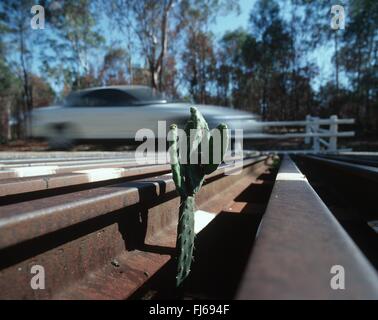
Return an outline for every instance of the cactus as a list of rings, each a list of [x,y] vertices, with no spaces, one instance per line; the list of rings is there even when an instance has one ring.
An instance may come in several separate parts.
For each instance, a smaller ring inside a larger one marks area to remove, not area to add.
[[[186,163],[180,163],[178,148],[178,130],[175,124],[170,126],[171,137],[170,146],[170,151],[172,174],[176,187],[181,199],[179,211],[179,220],[177,230],[177,240],[176,244],[178,261],[177,266],[176,286],[179,287],[189,274],[193,255],[195,233],[194,228],[195,195],[200,189],[204,181],[205,175],[211,173],[216,170],[219,165],[223,160],[228,144],[227,127],[225,124],[220,124],[216,129],[220,131],[221,142],[221,147],[215,149],[221,153],[216,160],[213,151],[213,137],[210,133],[207,123],[199,111],[192,106],[190,119],[188,121],[185,128],[188,150]],[[209,162],[203,164],[199,161],[195,164],[190,161],[192,156],[197,156],[204,152],[209,152],[208,156]],[[205,148],[205,142],[209,147]]]

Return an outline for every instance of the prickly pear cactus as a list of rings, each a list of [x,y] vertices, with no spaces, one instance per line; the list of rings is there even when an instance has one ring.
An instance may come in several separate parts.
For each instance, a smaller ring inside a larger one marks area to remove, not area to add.
[[[176,125],[171,125],[170,129],[172,136],[170,143],[170,155],[173,179],[181,199],[179,211],[179,219],[177,231],[177,251],[178,261],[176,281],[176,286],[180,286],[184,279],[189,275],[193,254],[195,233],[194,235],[194,227],[195,195],[200,189],[204,181],[205,175],[214,172],[223,160],[228,144],[227,127],[225,124],[221,124],[215,129],[220,131],[220,146],[212,147],[215,141],[214,137],[210,132],[207,123],[199,111],[194,107],[190,109],[191,115],[186,125],[185,130],[187,142],[187,156],[186,161],[182,161],[179,157],[178,129]],[[200,158],[201,153],[208,153],[205,163],[201,163]],[[221,153],[216,156],[213,151]],[[197,157],[198,161],[193,161],[194,157]]]

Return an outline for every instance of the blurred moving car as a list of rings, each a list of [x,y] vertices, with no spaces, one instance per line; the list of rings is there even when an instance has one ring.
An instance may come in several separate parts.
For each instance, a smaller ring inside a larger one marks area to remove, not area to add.
[[[29,132],[29,136],[36,138],[46,138],[51,148],[68,148],[76,142],[105,140],[109,142],[130,140],[134,140],[137,131],[142,128],[147,128],[152,130],[157,138],[167,139],[158,130],[158,121],[166,121],[168,129],[170,124],[175,123],[182,128],[189,116],[190,103],[169,101],[156,91],[144,86],[107,86],[109,87],[93,88],[74,92],[68,95],[62,104],[36,109],[31,113],[31,124]],[[232,129],[244,129],[244,135],[261,131],[261,126],[257,125],[258,117],[251,113],[224,107],[195,104],[199,109],[209,124],[210,129],[215,127],[221,122],[225,123]]]

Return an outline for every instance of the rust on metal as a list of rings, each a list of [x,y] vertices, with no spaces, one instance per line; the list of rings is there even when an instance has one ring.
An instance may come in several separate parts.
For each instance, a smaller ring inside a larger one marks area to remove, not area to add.
[[[177,212],[179,201],[170,174],[113,184],[76,192],[68,192],[64,194],[1,206],[0,211],[0,276],[1,298],[12,299],[125,299],[131,295],[169,261],[174,254],[176,234]],[[246,185],[248,179],[255,177],[265,169],[264,156],[244,161],[243,169],[240,175],[225,175],[226,168],[222,167],[209,177],[198,200],[200,209],[211,201],[225,205],[226,197],[213,199],[214,195],[219,193],[235,195]],[[30,285],[30,267],[37,264],[42,265],[45,269],[47,290],[31,290]]]
[[[378,278],[375,270],[331,213],[290,158],[285,157],[281,166],[265,213],[237,296],[238,299],[378,299]],[[330,281],[333,275],[330,271],[333,265],[342,265],[345,270],[345,290],[335,290],[331,288]]]
[[[102,167],[97,169],[85,169],[81,168],[71,173],[60,173],[49,175],[20,178],[13,178],[0,180],[0,197],[4,196],[17,194],[71,186],[95,182],[118,179],[136,177],[149,174],[163,174],[169,172],[169,165],[144,166],[132,167],[119,167],[114,165],[116,169],[114,172],[107,170],[111,167]],[[100,174],[102,169],[105,174]]]

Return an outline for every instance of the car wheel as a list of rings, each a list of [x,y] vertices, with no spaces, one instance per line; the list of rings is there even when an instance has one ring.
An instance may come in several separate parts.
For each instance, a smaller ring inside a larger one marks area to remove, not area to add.
[[[59,150],[68,150],[72,148],[74,144],[74,140],[70,137],[71,132],[70,125],[64,124],[54,124],[49,131],[50,133],[48,140],[48,144],[50,149]]]

